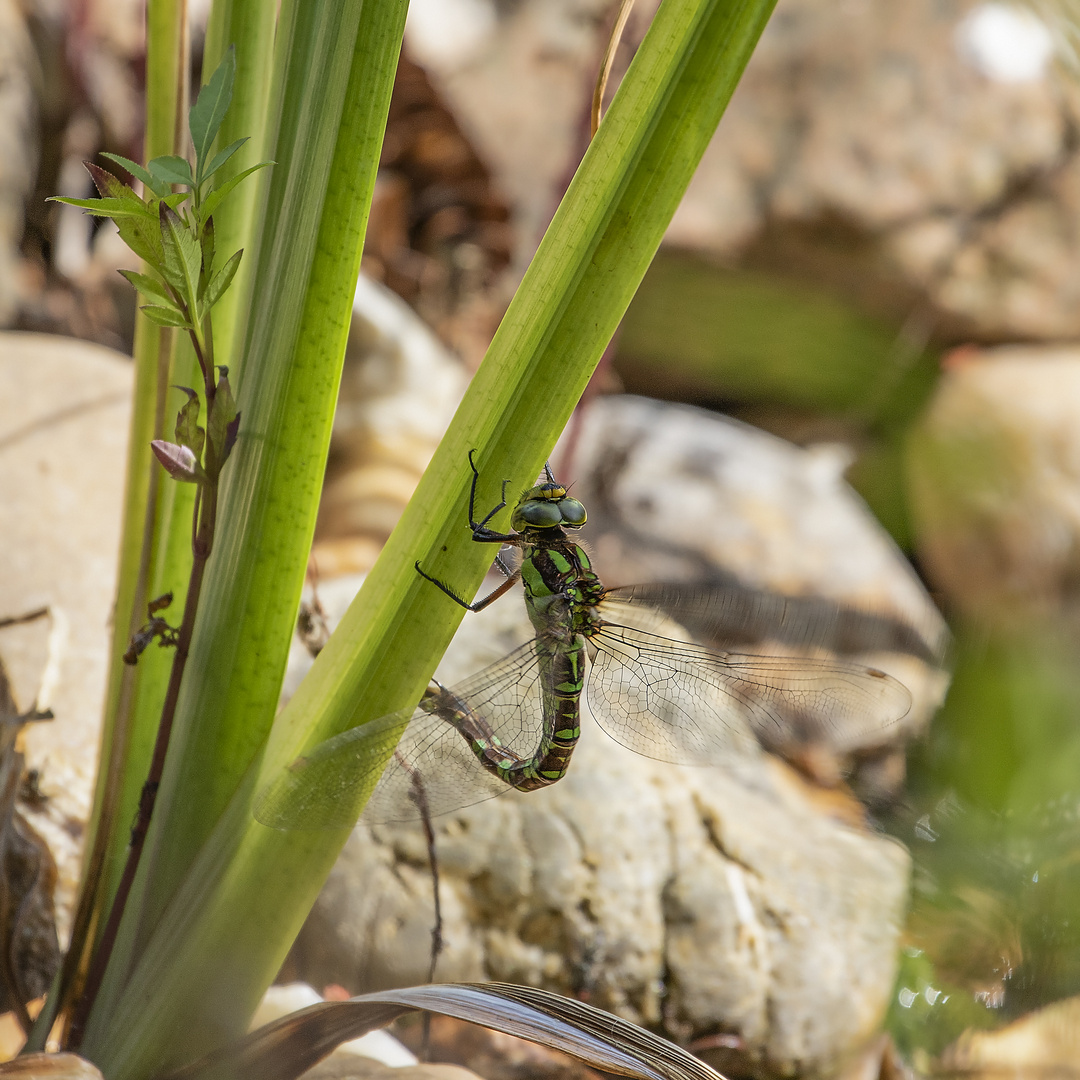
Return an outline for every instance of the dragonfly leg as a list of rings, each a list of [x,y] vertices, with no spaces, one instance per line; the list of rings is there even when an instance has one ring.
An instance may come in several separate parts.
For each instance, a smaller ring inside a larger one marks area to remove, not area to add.
[[[421,567],[418,559],[415,564],[415,569],[423,578],[436,586],[444,593],[465,609],[474,612],[481,611],[508,591],[517,581],[520,575],[520,571],[515,571],[502,583],[487,596],[478,601],[470,603],[465,600],[450,587],[438,579],[428,574]]]
[[[506,492],[509,480],[505,478],[502,484],[501,501],[480,521],[476,521],[475,510],[475,499],[479,476],[479,472],[474,461],[475,448],[469,451],[469,461],[473,474],[470,491],[469,512],[469,524],[473,534],[473,539],[478,542],[484,542],[515,543],[516,535],[500,533],[487,527],[489,522],[507,505]]]

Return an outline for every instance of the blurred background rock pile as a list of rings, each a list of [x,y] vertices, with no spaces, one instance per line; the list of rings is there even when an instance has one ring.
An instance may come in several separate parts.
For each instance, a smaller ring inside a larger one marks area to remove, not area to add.
[[[909,1061],[985,1069],[1028,1046],[1031,1060],[1075,1066],[1054,1022],[1033,1022],[996,1043],[977,1033],[1080,995],[1080,793],[1080,692],[1076,662],[1080,604],[1080,98],[1067,0],[1033,6],[975,0],[782,0],[589,396],[620,391],[710,408],[796,445],[703,414],[628,398],[597,401],[571,423],[553,463],[588,496],[598,568],[613,583],[730,573],[759,587],[829,596],[899,613],[939,641],[945,631],[916,571],[945,610],[954,633],[955,680],[941,715],[926,729],[944,688],[936,672],[905,670],[917,707],[883,746],[824,748],[825,760],[763,765],[743,789],[713,777],[661,777],[653,762],[602,754],[566,779],[548,805],[511,796],[440,822],[448,944],[439,977],[530,979],[623,1012],[702,1048],[736,1075],[834,1074],[882,1058],[881,1015]],[[376,190],[312,563],[315,594],[333,622],[396,523],[587,144],[590,89],[614,13],[611,0],[413,0]],[[139,0],[0,0],[0,324],[130,349],[136,299],[115,270],[136,265],[113,231],[43,198],[90,194],[81,161],[105,150],[140,157],[143,44]],[[356,991],[423,978],[431,913],[424,848],[416,833],[358,830],[291,961],[297,975]],[[25,425],[11,398],[37,352],[5,333],[0,358],[0,476],[21,511],[19,543],[71,526],[34,502],[39,466],[10,456]],[[523,640],[514,603],[448,664],[462,675]],[[616,869],[605,879],[597,853],[568,835],[567,820],[605,812],[612,830],[595,838]],[[544,896],[534,889],[553,835],[576,849],[575,862]],[[60,799],[65,747],[39,726],[43,790]],[[647,27],[658,0],[638,0],[617,58],[613,88]],[[74,392],[63,365],[86,374],[102,357],[51,352],[39,375]],[[839,778],[844,775],[911,853],[869,830]],[[65,510],[71,523],[120,498],[121,447],[108,447],[116,490]],[[349,880],[383,876],[382,906],[351,908]],[[79,852],[77,841],[59,860],[62,931]],[[103,537],[88,571],[98,595],[114,541]],[[519,862],[488,861],[503,835],[518,837]],[[15,610],[24,594],[0,579],[0,599]],[[104,627],[105,599],[76,626]],[[298,641],[290,676],[293,686],[307,661]],[[656,835],[637,842],[643,805]],[[126,385],[113,369],[97,398]],[[193,40],[198,61],[200,4],[193,5]],[[884,528],[843,485],[845,475]]]

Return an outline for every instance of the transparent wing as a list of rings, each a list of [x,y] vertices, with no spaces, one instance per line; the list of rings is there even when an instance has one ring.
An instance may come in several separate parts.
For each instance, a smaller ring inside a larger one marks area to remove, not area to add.
[[[608,624],[590,639],[592,663],[587,686],[588,704],[599,723],[618,743],[646,756],[681,764],[720,763],[731,755],[753,752],[758,741],[771,748],[791,747],[827,735],[831,741],[852,744],[884,729],[906,714],[912,701],[906,687],[884,673],[864,665],[816,658],[764,656],[715,652],[636,629]]]
[[[762,641],[794,649],[822,648],[841,655],[881,652],[893,652],[915,656],[931,664],[941,664],[947,643],[938,629],[923,632],[894,616],[841,604],[819,596],[787,596],[733,582],[683,584],[648,584],[607,589],[602,609],[610,614],[613,623],[638,625],[636,616],[644,610],[658,610],[688,629],[695,638],[719,649],[752,647]],[[635,613],[629,619],[622,617],[625,612]]]
[[[309,752],[296,758],[257,794],[253,807],[255,819],[269,827],[282,830],[306,830],[348,828],[356,823],[366,797],[378,782],[385,761],[409,723],[411,710],[405,709],[348,730],[316,746]],[[416,715],[428,716],[417,709]]]
[[[370,824],[419,819],[421,799],[432,817],[502,794],[508,786],[480,764],[462,733],[430,709],[467,709],[471,722],[493,733],[510,751],[530,757],[540,740],[543,723],[538,658],[531,641],[454,688],[437,690],[409,715],[407,710],[360,725],[322,743],[290,764],[255,798],[255,819],[273,828],[310,830],[352,827],[363,809],[363,819]],[[390,748],[394,753],[383,769]]]

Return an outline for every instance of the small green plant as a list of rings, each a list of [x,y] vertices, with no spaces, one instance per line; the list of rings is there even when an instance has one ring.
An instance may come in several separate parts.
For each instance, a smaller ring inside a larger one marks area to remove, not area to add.
[[[195,156],[195,170],[183,156],[171,155],[152,158],[145,167],[119,155],[105,154],[144,185],[143,195],[94,163],[85,163],[101,196],[96,199],[55,198],[51,200],[83,208],[88,214],[111,218],[131,250],[142,258],[150,273],[120,271],[149,303],[140,308],[152,322],[187,333],[202,375],[202,392],[179,385],[187,399],[175,416],[175,443],[156,438],[151,444],[155,457],[174,480],[197,485],[192,524],[192,566],[181,623],[174,629],[157,613],[171,603],[171,593],[149,603],[147,623],[133,638],[123,660],[132,665],[153,639],[175,650],[148,775],[143,786],[124,869],[71,1022],[69,1044],[78,1045],[83,1024],[100,987],[143,850],[160,784],[194,626],[206,565],[214,546],[220,477],[238,437],[240,416],[228,378],[228,367],[214,365],[211,311],[233,281],[244,251],[238,249],[216,268],[213,212],[244,178],[269,164],[261,161],[215,188],[212,178],[247,140],[239,139],[209,157],[231,101],[235,75],[235,54],[231,47],[189,111],[189,128]],[[198,423],[205,402],[206,428]]]

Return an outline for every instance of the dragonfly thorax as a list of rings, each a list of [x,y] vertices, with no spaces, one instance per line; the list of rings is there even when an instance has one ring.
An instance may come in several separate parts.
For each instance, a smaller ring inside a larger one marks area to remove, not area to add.
[[[582,503],[568,495],[565,487],[553,482],[547,482],[535,486],[524,493],[512,514],[512,526],[515,531],[522,532],[531,529],[579,528],[585,524],[588,515]]]
[[[579,634],[591,635],[597,622],[593,609],[604,597],[604,587],[592,568],[587,552],[578,544],[564,538],[551,542],[526,545],[522,550],[523,558],[520,571],[529,615],[539,635],[551,635],[557,622],[568,640]]]

